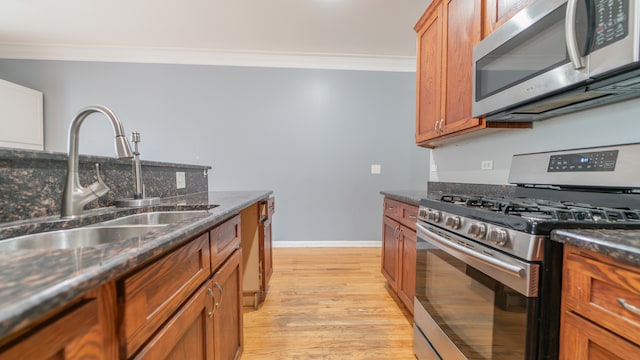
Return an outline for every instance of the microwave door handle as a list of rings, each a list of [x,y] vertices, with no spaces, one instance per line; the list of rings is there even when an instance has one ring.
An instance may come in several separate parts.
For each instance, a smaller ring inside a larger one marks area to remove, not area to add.
[[[576,17],[578,0],[568,0],[567,4],[565,26],[565,39],[569,58],[575,70],[585,68],[582,56],[580,54],[577,41],[576,28]]]

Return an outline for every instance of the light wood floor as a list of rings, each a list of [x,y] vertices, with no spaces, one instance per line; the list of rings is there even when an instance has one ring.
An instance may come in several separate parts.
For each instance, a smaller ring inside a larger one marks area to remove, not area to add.
[[[246,308],[244,316],[244,347],[243,360],[263,359],[415,359],[412,349],[412,327],[409,314],[398,306],[397,299],[392,296],[385,287],[385,281],[380,272],[380,248],[273,248],[274,270],[268,296],[260,310]]]

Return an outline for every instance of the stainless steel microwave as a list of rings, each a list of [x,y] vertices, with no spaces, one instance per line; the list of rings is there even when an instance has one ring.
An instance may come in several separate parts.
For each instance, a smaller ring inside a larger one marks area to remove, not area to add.
[[[554,116],[640,96],[640,0],[538,0],[522,10],[475,46],[473,56],[473,100],[472,111],[474,117],[486,116],[487,121],[526,121],[539,120]]]

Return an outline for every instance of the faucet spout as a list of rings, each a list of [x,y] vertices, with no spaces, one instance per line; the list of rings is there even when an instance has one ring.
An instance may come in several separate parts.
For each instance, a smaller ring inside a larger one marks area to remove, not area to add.
[[[91,201],[94,200],[107,193],[109,189],[101,180],[99,172],[99,167],[96,168],[98,177],[98,181],[86,187],[81,186],[78,173],[79,163],[79,155],[78,151],[79,143],[79,130],[84,120],[92,113],[101,113],[109,119],[115,135],[115,149],[118,158],[132,158],[133,154],[122,125],[120,121],[110,109],[101,105],[93,105],[83,109],[75,116],[70,125],[68,139],[68,162],[67,177],[63,194],[61,214],[63,218],[71,218],[80,216],[85,205]]]

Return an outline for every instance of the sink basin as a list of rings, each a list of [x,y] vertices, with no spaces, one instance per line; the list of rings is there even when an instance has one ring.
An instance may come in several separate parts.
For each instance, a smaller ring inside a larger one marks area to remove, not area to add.
[[[84,247],[90,247],[122,240],[140,237],[154,231],[162,228],[167,225],[156,225],[154,226],[102,226],[86,227],[26,235],[5,240],[0,240],[0,250],[23,250],[46,249],[72,249]]]
[[[93,226],[104,226],[108,225],[112,226],[117,225],[155,225],[164,224],[164,225],[176,223],[184,220],[191,219],[208,215],[207,210],[194,210],[190,211],[170,211],[152,212],[135,214],[103,222]]]

